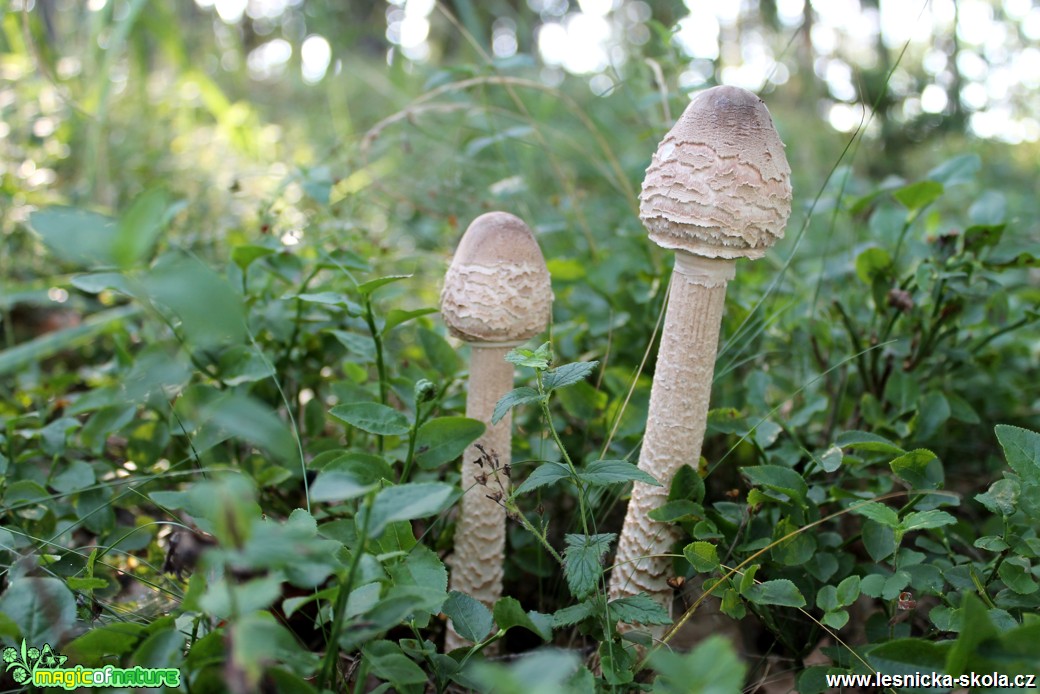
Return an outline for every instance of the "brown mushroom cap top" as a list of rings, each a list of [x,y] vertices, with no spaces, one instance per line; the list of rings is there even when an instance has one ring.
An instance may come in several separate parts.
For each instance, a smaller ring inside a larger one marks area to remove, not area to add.
[[[714,258],[758,258],[782,236],[791,208],[790,167],[766,106],[756,95],[738,87],[720,86],[703,91],[694,98],[660,144],[646,172],[640,199],[640,216],[652,240],[660,246]]]
[[[532,232],[522,220],[505,212],[491,212],[480,216],[471,223],[461,240],[446,275],[441,297],[441,313],[452,335],[469,342],[523,342],[542,332],[551,318],[552,293],[549,274],[543,256]]]

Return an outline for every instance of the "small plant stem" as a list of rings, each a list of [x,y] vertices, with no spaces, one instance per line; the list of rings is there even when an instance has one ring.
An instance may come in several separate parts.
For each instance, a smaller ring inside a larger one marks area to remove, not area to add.
[[[407,482],[414,466],[415,454],[415,446],[418,430],[421,423],[420,411],[421,405],[417,402],[415,416],[410,432],[409,430],[408,448],[401,474],[398,481],[400,485]]]
[[[370,298],[366,296],[364,301],[365,319],[374,343],[377,373],[379,378],[380,403],[386,405],[388,400],[386,371],[384,362],[383,347],[381,336],[376,327],[374,314]],[[382,442],[380,439],[380,451],[382,451]]]
[[[287,342],[279,363],[283,362],[289,359],[300,333],[302,319],[302,315],[304,300],[296,298],[296,310],[293,322],[293,329]],[[319,264],[304,280],[297,291],[298,295],[304,293],[307,289],[311,281],[316,277],[322,267]],[[243,271],[243,289],[245,289],[245,271]]]
[[[377,490],[373,490],[366,495],[363,506],[364,514],[360,535],[357,539],[357,546],[346,576],[340,586],[333,612],[333,621],[321,673],[318,679],[318,687],[323,688],[334,678],[335,664],[339,651],[339,638],[342,632],[347,604],[360,561],[361,556],[364,552],[367,539],[373,501]]]
[[[870,392],[874,392],[871,374],[862,344],[851,320],[840,301],[836,300],[833,303],[840,316],[852,343],[853,348],[856,352],[856,358],[864,385],[865,389]]]
[[[548,397],[545,392],[542,379],[542,374],[541,370],[536,370],[536,377],[538,392],[542,396],[539,401],[543,415],[546,419],[547,427],[563,458],[570,471],[574,483],[578,490],[578,496],[579,510],[583,531],[586,536],[590,535],[588,524],[588,516],[586,504],[586,490],[578,475],[576,468],[553,425],[552,416],[548,406]]]

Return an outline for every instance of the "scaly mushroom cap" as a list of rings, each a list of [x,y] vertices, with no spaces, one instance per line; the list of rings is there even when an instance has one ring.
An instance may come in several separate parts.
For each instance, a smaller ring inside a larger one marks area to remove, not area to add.
[[[441,297],[441,313],[452,335],[469,342],[523,342],[543,331],[551,318],[552,293],[549,274],[542,254],[532,232],[522,220],[505,212],[489,212],[475,219],[463,235],[447,273]]]
[[[698,93],[660,144],[645,175],[640,200],[640,216],[652,240],[660,246],[714,258],[758,258],[782,236],[791,208],[790,168],[766,105],[754,94],[738,87],[720,86]]]

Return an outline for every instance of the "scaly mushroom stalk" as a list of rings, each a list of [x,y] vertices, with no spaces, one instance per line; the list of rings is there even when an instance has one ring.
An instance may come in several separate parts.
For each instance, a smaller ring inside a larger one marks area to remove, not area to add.
[[[665,503],[671,482],[681,465],[696,465],[700,458],[727,282],[734,276],[736,258],[758,258],[782,235],[791,207],[790,171],[782,145],[763,101],[744,89],[722,86],[699,93],[661,143],[648,168],[640,198],[640,215],[654,243],[677,251],[639,466],[662,483],[661,488],[635,482],[619,542],[610,588],[612,598],[645,592],[671,611],[671,552],[680,535],[675,525],[652,521],[647,514]]]
[[[545,261],[530,229],[516,216],[494,211],[476,218],[465,232],[446,275],[440,310],[451,333],[471,345],[469,392],[467,398],[467,417],[482,421],[488,426],[483,436],[464,452],[461,480],[464,493],[455,533],[455,549],[451,560],[451,589],[470,595],[490,608],[501,597],[505,538],[505,508],[492,496],[508,493],[509,479],[501,470],[511,459],[511,418],[509,414],[494,425],[490,424],[496,402],[513,388],[513,365],[504,360],[509,350],[545,330],[551,315],[552,293]],[[446,641],[447,651],[469,644],[449,626]],[[490,469],[493,460],[499,472]]]

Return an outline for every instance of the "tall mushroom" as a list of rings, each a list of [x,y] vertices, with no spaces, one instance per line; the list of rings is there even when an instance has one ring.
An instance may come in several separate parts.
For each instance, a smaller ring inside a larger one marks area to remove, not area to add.
[[[672,594],[669,584],[672,547],[678,539],[677,527],[651,520],[646,514],[665,503],[671,481],[681,466],[697,464],[703,440],[727,281],[733,278],[737,258],[759,258],[783,233],[791,208],[790,167],[766,106],[756,95],[737,87],[721,86],[698,93],[660,144],[645,175],[640,201],[640,216],[653,242],[677,252],[665,320],[655,371],[639,467],[659,480],[665,486],[634,485],[618,547],[610,591],[612,598],[646,592],[670,611]]]
[[[508,492],[508,476],[493,472],[484,466],[488,457],[496,461],[500,469],[511,461],[511,418],[508,414],[493,426],[490,421],[497,401],[513,388],[513,365],[505,360],[507,352],[545,330],[550,318],[553,298],[547,266],[532,232],[522,220],[503,212],[490,212],[475,219],[463,235],[447,273],[441,297],[441,313],[450,332],[471,346],[466,416],[483,422],[488,426],[483,436],[465,451],[463,459],[461,513],[455,530],[455,550],[451,562],[451,588],[472,596],[490,608],[501,595],[505,538],[505,510],[493,497],[496,492]],[[468,643],[450,628],[446,643],[449,650]]]

